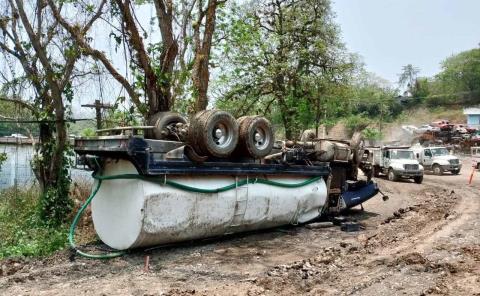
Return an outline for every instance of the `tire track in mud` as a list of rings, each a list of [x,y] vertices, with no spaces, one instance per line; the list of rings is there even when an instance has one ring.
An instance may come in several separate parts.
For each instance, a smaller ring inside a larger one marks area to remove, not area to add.
[[[470,220],[478,219],[477,210],[479,203],[475,189],[460,189],[457,185],[452,193],[452,185],[444,182],[427,182],[417,195],[422,196],[421,191],[427,199],[405,209],[399,209],[389,221],[387,226],[381,224],[375,231],[365,234],[364,238],[357,240],[365,242],[358,258],[343,252],[339,254],[347,263],[333,263],[339,268],[328,271],[331,273],[340,273],[350,269],[349,278],[356,278],[356,283],[346,282],[334,277],[332,284],[308,285],[296,286],[304,292],[311,295],[319,293],[327,295],[339,293],[347,295],[354,294],[364,295],[400,293],[427,294],[449,294],[456,285],[444,283],[454,282],[461,278],[458,274],[469,275],[468,268],[464,273],[462,267],[455,264],[428,258],[435,249],[437,240],[448,236],[455,232]],[[297,275],[303,273],[302,280],[306,272],[314,265],[314,274],[327,274],[317,271],[323,267],[313,264],[311,260],[304,261],[300,268],[298,262],[291,265],[277,267],[276,270],[284,271],[283,278],[291,278],[292,274],[289,270],[296,270]],[[478,285],[478,281],[454,290],[459,294],[470,295]],[[397,239],[395,232],[399,232],[415,223],[417,227],[410,228],[403,237]],[[399,225],[391,226],[391,221],[400,221]],[[409,276],[401,274],[403,269],[410,272]],[[276,290],[274,294],[285,294],[280,290]],[[413,286],[408,281],[415,282]],[[385,289],[390,283],[390,289]],[[274,287],[271,283],[267,286]],[[321,286],[315,290],[315,286]]]
[[[428,222],[417,232],[411,232],[412,236],[392,248],[386,245],[376,254],[367,259],[364,264],[373,266],[377,263],[388,267],[405,266],[414,266],[422,275],[426,273],[439,274],[433,278],[423,277],[423,281],[431,281],[430,287],[422,290],[416,290],[420,295],[433,294],[478,295],[477,289],[480,285],[479,276],[479,269],[471,268],[479,264],[480,251],[478,247],[468,248],[457,246],[450,239],[449,244],[454,249],[448,250],[453,253],[463,250],[472,253],[473,260],[466,262],[462,259],[455,262],[447,262],[443,260],[436,253],[443,247],[439,242],[459,233],[469,222],[474,224],[473,229],[479,222],[480,203],[478,191],[476,188],[462,186],[457,183],[449,182],[442,180],[431,179],[423,185],[425,192],[443,190],[443,195],[454,198],[456,202],[441,203],[441,206],[450,204],[451,207],[445,209],[444,217],[437,222],[429,224]],[[378,293],[378,290],[367,289],[389,277],[395,277],[395,271],[392,275],[391,268],[386,268],[382,273],[366,282],[359,284],[363,288],[350,290],[347,294],[365,294]],[[464,278],[471,278],[470,282],[466,282]],[[475,245],[475,238],[469,243]],[[395,290],[401,290],[405,288],[400,286]],[[456,282],[464,282],[460,285]],[[435,205],[428,208],[435,208]],[[433,216],[438,218],[438,214]],[[448,252],[444,252],[447,257]]]

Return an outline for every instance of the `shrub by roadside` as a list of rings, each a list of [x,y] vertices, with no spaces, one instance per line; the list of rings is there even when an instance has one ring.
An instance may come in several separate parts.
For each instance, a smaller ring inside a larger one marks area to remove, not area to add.
[[[74,203],[74,209],[67,221],[67,223],[55,226],[45,224],[40,218],[38,208],[39,190],[35,186],[24,190],[12,188],[0,192],[0,260],[8,257],[45,256],[67,247],[67,239],[70,222],[73,218],[73,216],[84,202],[90,193],[91,183],[86,179],[76,179],[72,183],[70,196]],[[77,227],[76,236],[77,243],[81,244],[94,241],[96,237],[92,224],[91,217],[91,213],[88,209]]]
[[[29,256],[45,256],[66,246],[68,225],[63,225],[52,227],[43,223],[38,214],[38,192],[34,187],[27,190],[7,189],[0,193],[0,238],[0,259],[8,257]]]

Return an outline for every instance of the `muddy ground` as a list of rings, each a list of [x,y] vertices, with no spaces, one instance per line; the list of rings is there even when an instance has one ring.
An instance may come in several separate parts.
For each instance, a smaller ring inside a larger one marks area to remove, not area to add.
[[[232,295],[480,295],[480,175],[475,175],[473,186],[466,186],[471,170],[471,159],[463,159],[464,167],[461,175],[427,176],[421,186],[409,181],[394,183],[378,178],[381,189],[391,197],[385,203],[379,196],[364,204],[364,212],[357,208],[347,215],[364,223],[365,230],[351,233],[342,232],[338,227],[325,228],[287,227],[152,250],[144,250],[108,261],[91,260],[78,257],[71,262],[67,250],[43,260],[8,260],[1,262],[0,295]],[[150,271],[144,271],[145,255],[150,255]]]

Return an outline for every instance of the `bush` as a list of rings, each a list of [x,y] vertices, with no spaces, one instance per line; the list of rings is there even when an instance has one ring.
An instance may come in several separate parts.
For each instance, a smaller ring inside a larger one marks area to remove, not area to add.
[[[368,140],[380,140],[383,138],[383,134],[378,129],[374,128],[365,128],[362,132],[363,136]]]
[[[91,137],[96,136],[96,133],[94,129],[92,128],[86,128],[81,131],[81,136],[86,137]]]
[[[372,121],[371,119],[367,117],[363,114],[360,114],[356,115],[350,115],[349,117],[345,118],[345,124],[348,130],[352,133],[356,131],[360,131],[367,127]]]
[[[0,153],[0,171],[3,164],[7,159],[7,154],[5,153]]]
[[[30,256],[44,256],[52,253],[65,247],[67,242],[68,225],[64,224],[56,226],[49,226],[43,222],[38,214],[38,202],[39,194],[35,188],[23,191],[16,189],[11,189],[3,191],[0,195],[0,259],[7,257]]]

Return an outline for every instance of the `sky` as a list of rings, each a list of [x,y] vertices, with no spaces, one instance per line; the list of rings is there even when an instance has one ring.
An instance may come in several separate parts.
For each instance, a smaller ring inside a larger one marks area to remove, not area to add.
[[[440,62],[451,55],[480,46],[480,0],[332,0],[334,10],[337,16],[337,22],[341,27],[343,39],[349,50],[361,55],[368,71],[372,72],[393,83],[397,82],[402,66],[412,64],[420,69],[420,76],[433,76],[441,70]]]

